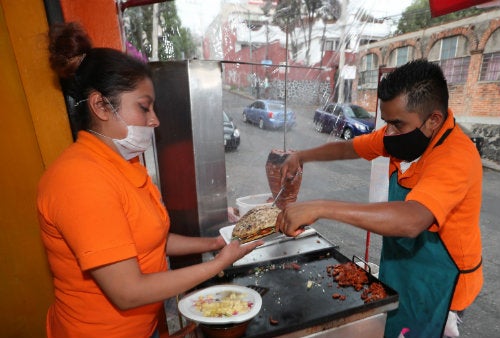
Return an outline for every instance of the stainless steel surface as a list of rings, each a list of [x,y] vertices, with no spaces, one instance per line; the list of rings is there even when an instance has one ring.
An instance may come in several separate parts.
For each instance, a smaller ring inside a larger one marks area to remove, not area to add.
[[[264,238],[262,239],[266,242],[262,245],[258,247],[261,248],[271,245],[277,244],[281,244],[287,241],[291,241],[306,237],[315,235],[317,234],[316,230],[315,230],[311,228],[307,228],[304,232],[299,235],[295,237],[286,236],[285,234],[281,233],[275,233]]]
[[[171,232],[192,236],[216,236],[221,224],[227,223],[227,203],[225,157],[223,142],[222,93],[221,66],[219,62],[209,61],[188,60],[184,61],[160,62],[151,63],[156,94],[155,109],[161,124],[156,131],[156,146],[160,186],[163,198],[171,218]],[[201,261],[201,255],[195,255],[190,262],[186,256],[186,265]],[[182,258],[172,258],[177,261]]]
[[[262,246],[257,248],[247,255],[233,264],[234,266],[238,266],[257,263],[274,259],[286,257],[297,254],[333,247],[333,245],[314,230],[314,229],[310,228],[297,237],[288,237],[282,234],[275,234],[266,238],[266,243]]]
[[[285,338],[301,338],[305,337],[310,338],[318,338],[322,337],[335,338],[345,338],[350,337],[355,338],[359,337],[368,338],[383,338],[387,314],[388,313],[383,312],[364,318],[358,319],[359,315],[351,316],[335,322],[329,322],[313,327],[298,331],[289,334],[278,336]],[[392,304],[385,309],[378,308],[377,311],[388,311],[394,308]]]

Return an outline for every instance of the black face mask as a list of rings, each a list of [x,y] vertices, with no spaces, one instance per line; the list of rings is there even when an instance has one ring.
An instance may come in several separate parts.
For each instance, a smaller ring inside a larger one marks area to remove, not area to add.
[[[420,128],[416,128],[416,129],[408,133],[390,136],[384,136],[383,141],[386,151],[392,156],[401,160],[410,162],[416,159],[422,155],[428,146],[430,139],[423,134]]]

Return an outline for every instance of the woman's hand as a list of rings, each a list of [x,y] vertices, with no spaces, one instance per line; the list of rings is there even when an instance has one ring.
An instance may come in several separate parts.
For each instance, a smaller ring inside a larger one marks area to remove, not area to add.
[[[168,237],[167,244],[167,255],[172,256],[177,256],[210,252],[217,251],[223,248],[226,244],[226,243],[222,236],[212,237],[201,237],[185,236],[177,234],[170,233]]]
[[[223,237],[219,235],[220,236],[214,237],[214,247],[212,251],[216,251],[221,249],[226,246],[226,242]]]
[[[264,244],[264,241],[260,240],[248,243],[242,244],[237,240],[233,240],[228,244],[216,255],[216,259],[218,259],[224,262],[224,266],[228,266],[232,264],[249,253],[253,250],[258,246]]]

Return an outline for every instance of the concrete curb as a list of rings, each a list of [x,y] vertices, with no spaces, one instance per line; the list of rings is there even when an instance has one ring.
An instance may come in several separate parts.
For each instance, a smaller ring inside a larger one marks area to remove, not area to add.
[[[483,167],[497,171],[500,171],[500,164],[497,163],[491,160],[482,158],[482,163]]]

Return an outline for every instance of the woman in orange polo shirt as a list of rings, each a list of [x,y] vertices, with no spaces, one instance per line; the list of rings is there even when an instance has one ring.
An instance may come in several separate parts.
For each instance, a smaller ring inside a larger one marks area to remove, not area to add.
[[[399,308],[388,313],[385,337],[397,337],[402,330],[410,330],[404,337],[439,338],[444,336],[458,337],[457,314],[467,308],[479,294],[483,283],[479,219],[481,206],[482,166],[476,147],[455,122],[452,111],[448,109],[448,90],[446,80],[439,66],[422,59],[412,61],[398,68],[381,80],[378,90],[380,101],[381,118],[388,124],[373,133],[360,136],[350,141],[331,142],[320,147],[297,152],[288,158],[282,168],[282,178],[293,176],[304,162],[363,158],[370,160],[380,156],[389,157],[389,201],[377,203],[355,203],[327,200],[290,204],[278,218],[277,227],[287,235],[296,235],[301,232],[304,224],[310,224],[320,218],[341,221],[383,236],[379,278],[399,293]]]
[[[71,23],[54,27],[51,32],[50,49],[50,65],[66,84],[67,94],[73,98],[78,132],[77,139],[47,170],[40,181],[37,202],[42,237],[53,276],[55,299],[47,314],[47,333],[49,338],[94,337],[149,337],[155,334],[164,300],[183,292],[212,277],[255,248],[261,241],[242,246],[236,240],[226,246],[222,237],[196,238],[169,233],[169,219],[158,190],[137,157],[149,147],[154,128],[160,124],[153,108],[155,97],[151,75],[147,65],[121,52],[105,48],[92,48],[89,38],[79,25]],[[221,250],[213,260],[173,271],[168,270],[166,256],[200,253]]]

